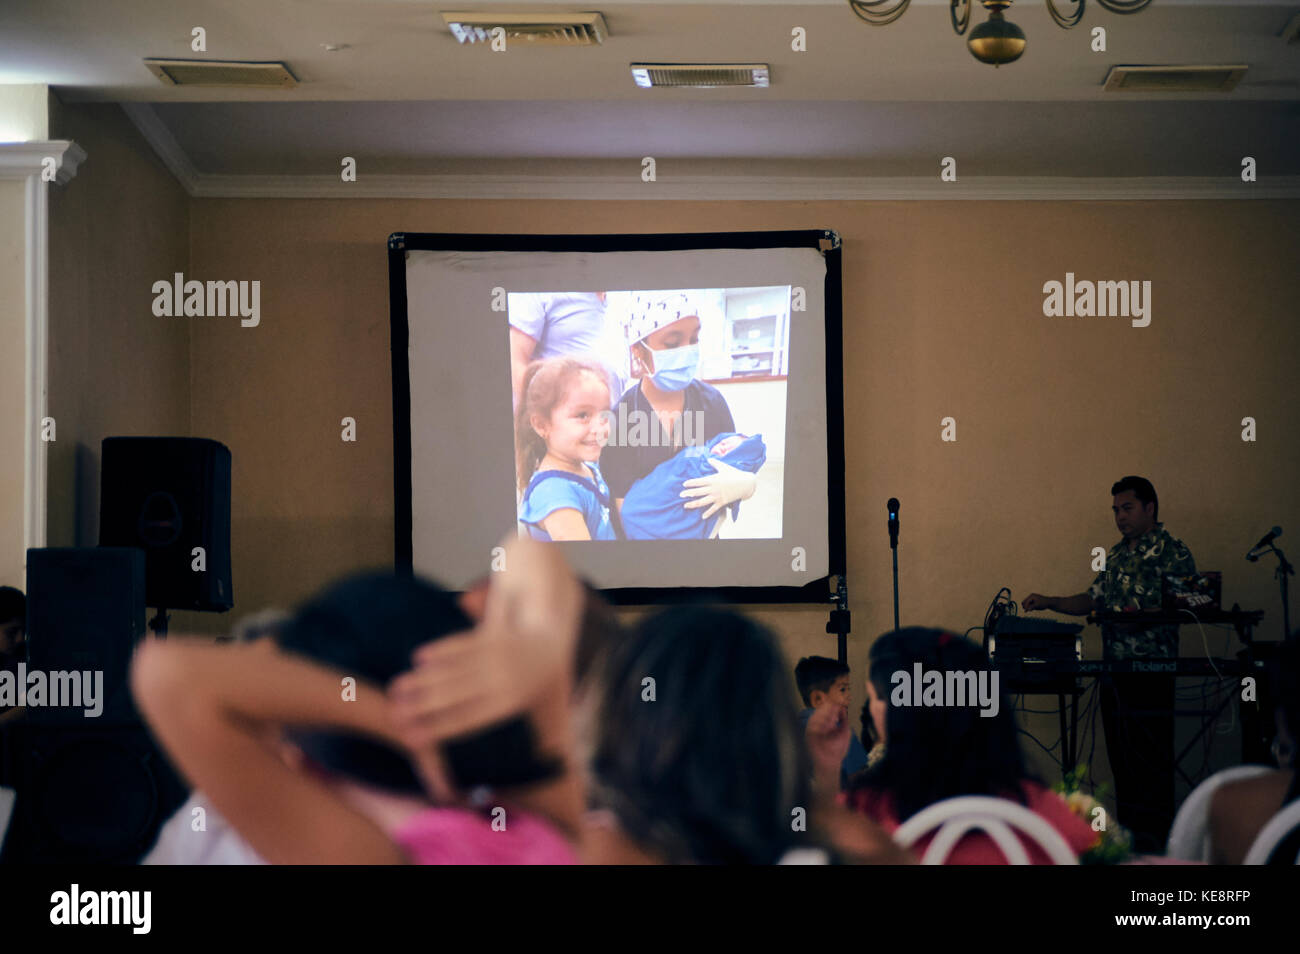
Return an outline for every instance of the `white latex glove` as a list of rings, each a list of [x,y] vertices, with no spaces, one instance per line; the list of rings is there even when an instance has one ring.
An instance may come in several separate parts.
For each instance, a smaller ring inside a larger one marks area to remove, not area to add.
[[[739,469],[713,458],[706,458],[706,462],[712,466],[717,473],[688,480],[683,483],[684,489],[679,496],[690,499],[683,505],[687,509],[706,508],[701,518],[707,520],[724,507],[737,501],[747,499],[754,494],[757,484],[756,475]]]

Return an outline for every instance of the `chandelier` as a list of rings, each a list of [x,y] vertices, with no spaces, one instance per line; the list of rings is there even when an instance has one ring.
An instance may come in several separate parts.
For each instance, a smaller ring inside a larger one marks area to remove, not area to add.
[[[1018,60],[1026,45],[1025,33],[1015,24],[1006,20],[1003,12],[1014,0],[979,0],[989,12],[989,19],[971,31],[967,44],[973,56],[982,62],[997,66]],[[881,26],[889,24],[904,15],[912,0],[847,0],[855,14],[870,25]],[[1082,20],[1087,0],[1062,0],[1075,6],[1069,14],[1060,12],[1053,0],[1045,0],[1049,13],[1058,26],[1069,30]],[[959,35],[965,35],[971,16],[972,0],[949,0],[950,15],[954,31]],[[1105,9],[1116,14],[1130,14],[1138,12],[1150,4],[1152,0],[1096,0]]]

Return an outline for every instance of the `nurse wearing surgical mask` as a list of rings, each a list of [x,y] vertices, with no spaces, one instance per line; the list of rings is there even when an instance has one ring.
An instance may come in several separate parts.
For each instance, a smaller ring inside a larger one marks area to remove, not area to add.
[[[651,292],[634,294],[624,325],[634,385],[625,392],[612,411],[610,440],[601,457],[602,470],[618,508],[631,485],[688,445],[702,445],[717,434],[736,430],[733,417],[724,397],[716,388],[698,379],[700,322],[698,302],[688,293]],[[707,520],[727,505],[752,497],[757,482],[754,474],[738,470],[718,460],[710,460],[717,473],[686,482],[683,506]],[[652,416],[659,427],[646,427]]]

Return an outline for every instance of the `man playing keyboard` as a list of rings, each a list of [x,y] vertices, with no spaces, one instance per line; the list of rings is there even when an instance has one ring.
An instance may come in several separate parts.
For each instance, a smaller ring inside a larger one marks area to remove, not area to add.
[[[1173,768],[1175,680],[1170,674],[1115,674],[1102,685],[1101,708],[1120,821],[1133,832],[1138,851],[1163,851],[1174,812]],[[1071,615],[1087,615],[1095,610],[1124,611],[1161,608],[1163,577],[1196,574],[1195,562],[1188,548],[1158,523],[1158,498],[1152,483],[1143,477],[1126,476],[1111,487],[1114,517],[1123,538],[1109,550],[1104,567],[1087,591],[1069,597],[1051,597],[1032,593],[1021,602],[1025,611],[1050,610]],[[1102,627],[1103,653],[1106,660],[1178,657],[1178,627],[1106,626]]]

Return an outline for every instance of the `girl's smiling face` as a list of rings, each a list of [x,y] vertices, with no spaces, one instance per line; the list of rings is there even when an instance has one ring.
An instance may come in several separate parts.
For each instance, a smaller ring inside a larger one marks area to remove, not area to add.
[[[564,397],[554,408],[548,421],[535,416],[531,424],[546,443],[549,454],[567,463],[574,464],[597,461],[610,433],[609,413],[610,395],[608,385],[592,372],[583,372],[578,376]]]

